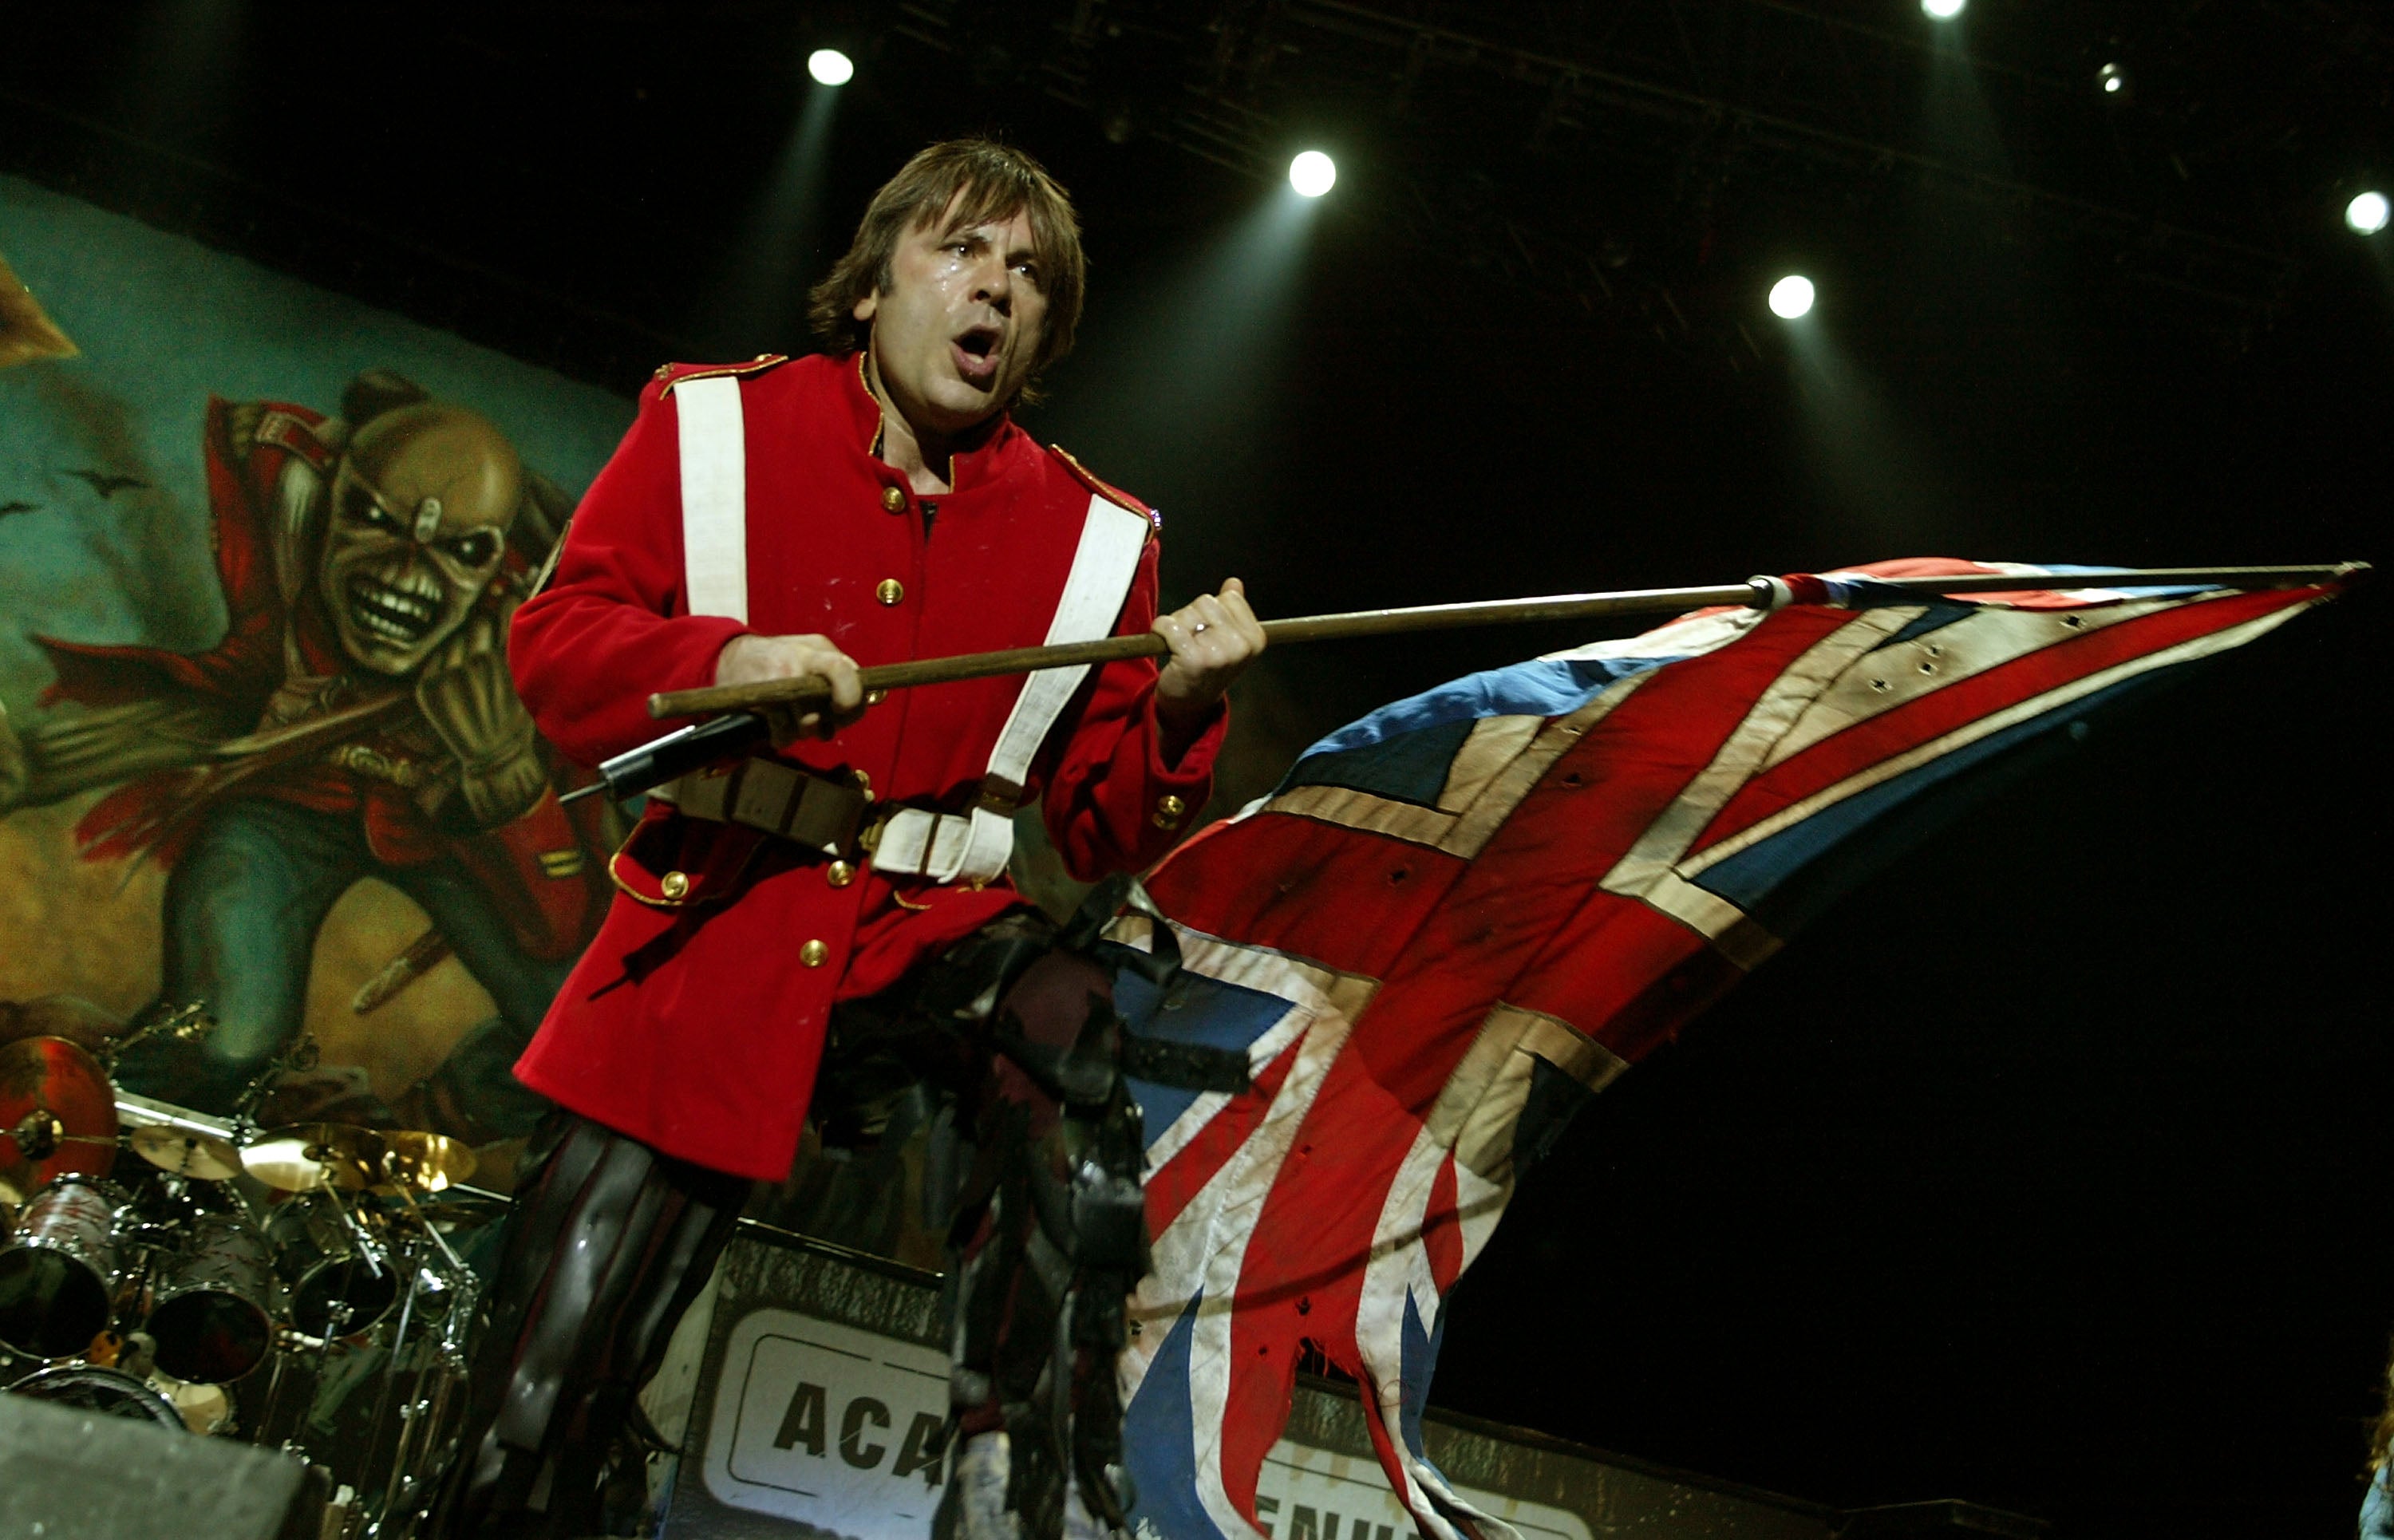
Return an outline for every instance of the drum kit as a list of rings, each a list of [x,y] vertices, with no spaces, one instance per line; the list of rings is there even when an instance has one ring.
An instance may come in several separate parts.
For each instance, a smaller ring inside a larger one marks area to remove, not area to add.
[[[127,1037],[96,1054],[60,1037],[32,1037],[0,1046],[0,1358],[35,1361],[30,1372],[1,1375],[6,1390],[179,1430],[273,1445],[322,1468],[341,1520],[327,1535],[405,1537],[418,1529],[456,1442],[480,1285],[451,1239],[469,1245],[505,1206],[493,1196],[458,1188],[476,1167],[471,1148],[438,1134],[318,1123],[262,1128],[249,1115],[305,1046],[263,1071],[225,1122],[116,1094],[108,1073]],[[138,1028],[194,1036],[204,1018],[187,1009]]]

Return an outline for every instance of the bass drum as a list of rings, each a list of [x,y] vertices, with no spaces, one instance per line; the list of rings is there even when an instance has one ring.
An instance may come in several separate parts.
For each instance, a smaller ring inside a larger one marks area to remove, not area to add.
[[[124,1198],[110,1183],[84,1174],[60,1176],[36,1192],[20,1210],[12,1242],[0,1254],[0,1342],[33,1358],[55,1359],[81,1353],[110,1323],[119,1259],[114,1218]]]
[[[45,1368],[5,1387],[7,1392],[79,1410],[150,1423],[179,1432],[189,1432],[185,1419],[165,1397],[145,1383],[116,1370],[79,1362]]]
[[[293,1194],[275,1206],[264,1223],[280,1271],[289,1287],[291,1322],[300,1332],[318,1340],[352,1336],[368,1330],[390,1312],[401,1289],[402,1272],[379,1217],[360,1205],[350,1205],[348,1221],[331,1193],[311,1191]]]
[[[232,1216],[214,1214],[192,1219],[180,1247],[160,1268],[144,1329],[156,1340],[156,1366],[176,1379],[204,1384],[224,1384],[244,1377],[267,1359],[272,1345],[274,1312],[282,1301],[266,1243],[245,1221]]]

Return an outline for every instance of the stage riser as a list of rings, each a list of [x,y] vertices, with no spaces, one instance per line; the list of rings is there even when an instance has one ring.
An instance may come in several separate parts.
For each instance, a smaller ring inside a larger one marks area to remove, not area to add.
[[[836,1534],[859,1540],[923,1540],[946,1471],[927,1443],[945,1407],[945,1363],[935,1281],[752,1231],[728,1249],[708,1303],[687,1323],[644,1404],[670,1439],[686,1428],[688,1457],[655,1485],[671,1490],[663,1540],[783,1540]],[[1814,1504],[1677,1473],[1431,1412],[1425,1426],[1429,1456],[1467,1495],[1515,1524],[1527,1540],[1832,1540],[1848,1517]],[[1278,1540],[1406,1540],[1414,1532],[1382,1476],[1351,1389],[1301,1382],[1286,1437],[1275,1447],[1259,1481],[1258,1513]]]
[[[0,1535],[54,1540],[156,1540],[164,1534],[199,1540],[315,1540],[322,1503],[303,1500],[306,1468],[287,1456],[236,1442],[174,1432],[134,1421],[59,1407],[17,1396],[0,1395]]]

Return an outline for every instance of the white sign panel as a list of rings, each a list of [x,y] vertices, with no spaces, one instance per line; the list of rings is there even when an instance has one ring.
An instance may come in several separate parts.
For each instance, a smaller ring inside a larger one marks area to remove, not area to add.
[[[1258,1479],[1256,1514],[1272,1540],[1412,1540],[1416,1527],[1397,1497],[1376,1459],[1335,1454],[1282,1440],[1269,1452]],[[1577,1515],[1560,1509],[1459,1486],[1455,1492],[1475,1507],[1511,1524],[1527,1540],[1592,1540],[1590,1529]]]
[[[942,1352],[774,1309],[758,1309],[740,1319],[727,1338],[703,1469],[710,1494],[727,1506],[795,1520],[855,1540],[925,1540],[946,1468],[941,1441],[947,1406],[947,1360]],[[1273,1540],[1409,1540],[1414,1529],[1375,1460],[1330,1454],[1282,1441],[1274,1445],[1260,1474],[1256,1513]],[[1528,1540],[1593,1540],[1585,1522],[1566,1511],[1464,1487],[1466,1501],[1512,1524]]]
[[[727,1506],[803,1521],[813,1528],[861,1540],[924,1540],[939,1501],[945,1463],[942,1443],[948,1399],[948,1364],[943,1352],[778,1310],[761,1309],[739,1320],[725,1343],[703,1470],[708,1493]]]

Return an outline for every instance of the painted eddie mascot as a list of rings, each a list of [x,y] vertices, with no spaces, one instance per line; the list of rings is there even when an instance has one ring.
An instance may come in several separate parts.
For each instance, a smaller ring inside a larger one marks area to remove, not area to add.
[[[129,1050],[119,1073],[127,1089],[207,1111],[224,1112],[301,1030],[316,935],[335,902],[360,879],[378,877],[417,902],[434,928],[415,949],[453,951],[493,999],[498,1014],[471,1031],[410,1101],[414,1113],[476,1139],[523,1134],[546,1108],[506,1075],[596,923],[605,889],[595,819],[579,827],[559,805],[557,766],[514,691],[503,651],[508,621],[553,542],[559,494],[526,471],[506,435],[481,415],[379,372],[351,385],[341,418],[279,401],[209,401],[204,428],[215,564],[229,619],[224,638],[200,654],[37,638],[58,673],[43,702],[80,707],[47,714],[19,737],[0,731],[0,809],[47,802],[120,782],[77,825],[85,859],[141,858],[167,862],[161,1003],[201,1005],[219,1024],[197,1044],[155,1037]]]

